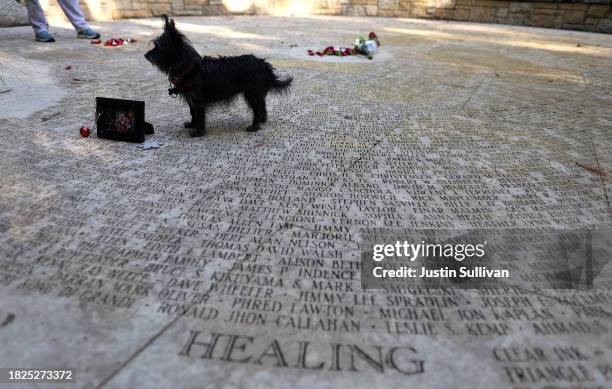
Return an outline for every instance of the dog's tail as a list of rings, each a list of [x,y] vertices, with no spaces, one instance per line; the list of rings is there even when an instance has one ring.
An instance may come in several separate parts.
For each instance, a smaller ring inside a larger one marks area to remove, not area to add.
[[[274,79],[272,80],[271,87],[273,93],[282,94],[286,94],[290,92],[291,82],[292,84],[293,79],[294,78],[290,76],[283,80],[278,77],[278,76],[274,74]]]
[[[293,77],[289,76],[284,80],[279,78],[279,77],[275,72],[275,68],[265,59],[258,59],[265,70],[267,74],[267,82],[268,86],[273,93],[278,94],[288,94],[290,91],[291,84],[293,81]]]

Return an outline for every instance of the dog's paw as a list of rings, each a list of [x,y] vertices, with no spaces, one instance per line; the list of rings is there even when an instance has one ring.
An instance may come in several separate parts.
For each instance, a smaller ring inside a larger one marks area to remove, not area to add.
[[[247,127],[246,131],[249,132],[256,132],[260,130],[260,128],[261,127],[252,125],[248,127]]]
[[[191,121],[187,121],[189,122],[184,122],[184,127],[188,129],[194,128],[195,126],[195,124]]]
[[[203,129],[194,129],[188,133],[192,137],[201,137],[205,135],[206,133],[207,132]]]

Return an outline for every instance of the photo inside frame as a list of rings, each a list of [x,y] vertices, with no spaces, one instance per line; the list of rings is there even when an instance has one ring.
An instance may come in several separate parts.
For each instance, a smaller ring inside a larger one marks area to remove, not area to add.
[[[139,101],[115,99],[98,97],[96,100],[96,120],[97,136],[101,138],[123,141],[141,143],[145,141],[144,116],[144,101]]]

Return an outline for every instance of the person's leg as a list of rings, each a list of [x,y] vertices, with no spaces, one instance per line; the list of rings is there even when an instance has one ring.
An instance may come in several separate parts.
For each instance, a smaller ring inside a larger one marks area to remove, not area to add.
[[[27,0],[26,3],[28,14],[28,18],[30,23],[34,30],[36,38],[35,37],[36,41],[45,42],[55,42],[55,39],[49,34],[48,29],[48,23],[43,10],[38,0]]]
[[[90,27],[89,26],[84,17],[77,0],[58,0],[58,3],[69,20],[74,27],[78,31],[82,31]]]
[[[38,0],[27,0],[26,3],[28,14],[28,18],[30,23],[33,28],[35,33],[37,34],[41,32],[48,32],[48,23],[41,5]]]
[[[69,20],[77,31],[77,37],[87,39],[96,39],[100,37],[100,34],[92,29],[86,21],[81,10],[77,0],[58,0],[58,3]]]

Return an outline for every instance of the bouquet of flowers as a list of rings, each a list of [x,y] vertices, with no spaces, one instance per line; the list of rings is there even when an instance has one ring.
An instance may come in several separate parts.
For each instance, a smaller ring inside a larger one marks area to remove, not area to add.
[[[358,37],[353,44],[353,48],[349,48],[329,46],[321,51],[314,51],[308,48],[308,55],[312,56],[316,55],[319,56],[331,55],[340,56],[345,56],[362,54],[368,57],[368,59],[372,59],[377,50],[380,46],[380,42],[377,36],[374,32],[370,32],[367,39],[362,37]]]

